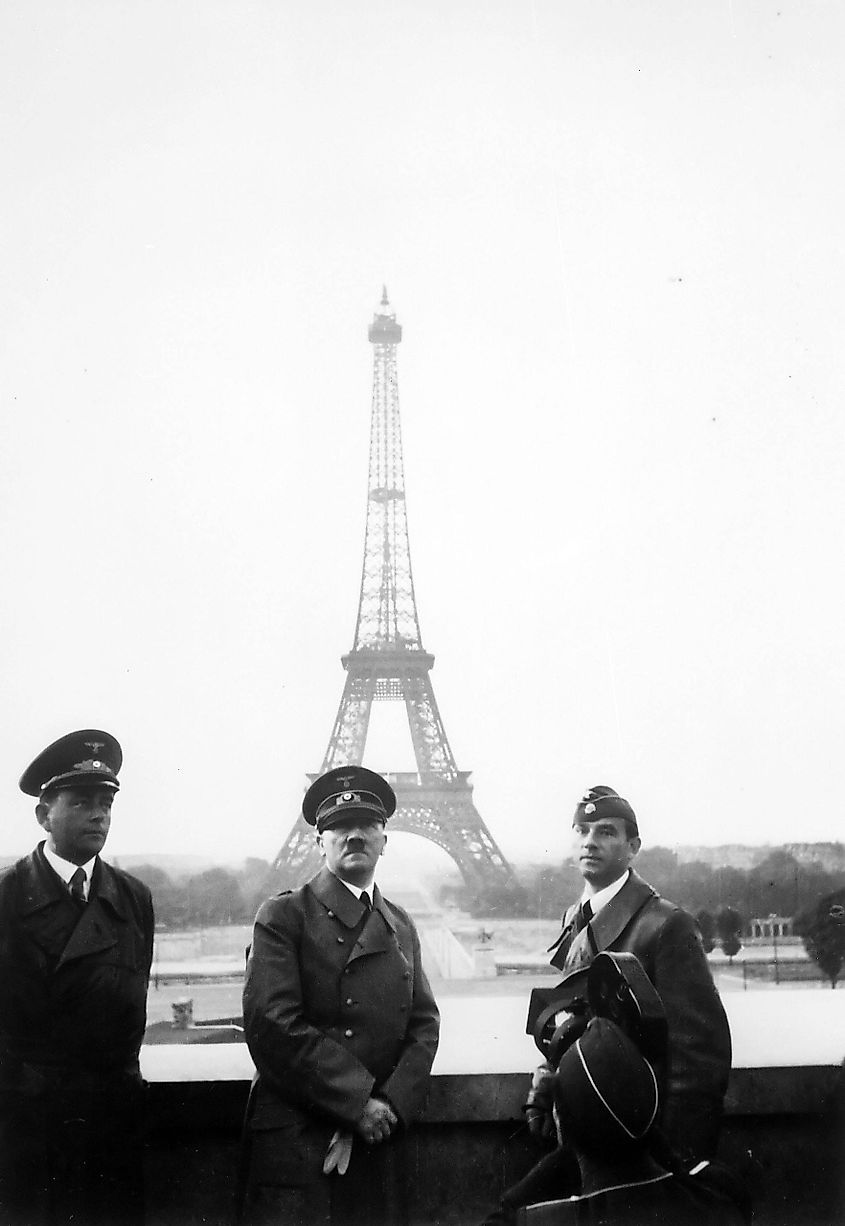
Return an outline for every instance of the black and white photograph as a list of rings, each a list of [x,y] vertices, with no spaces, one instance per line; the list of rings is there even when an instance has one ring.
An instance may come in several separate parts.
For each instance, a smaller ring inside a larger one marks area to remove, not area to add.
[[[829,0],[7,0],[0,7],[0,269],[0,792],[0,1226],[832,1226],[845,1219],[845,667],[843,539],[845,520],[845,10]]]

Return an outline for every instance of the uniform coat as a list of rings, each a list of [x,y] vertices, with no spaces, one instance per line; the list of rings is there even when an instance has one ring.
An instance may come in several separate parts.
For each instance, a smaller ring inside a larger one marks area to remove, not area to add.
[[[0,1204],[7,1203],[11,1221],[33,1226],[42,1222],[124,1223],[140,1220],[140,1171],[130,1140],[138,1130],[142,1096],[138,1054],[145,1028],[147,987],[152,956],[154,921],[150,891],[141,882],[97,859],[88,903],[81,909],[43,855],[42,846],[0,874],[0,1126],[4,1132],[0,1165]]]
[[[698,931],[691,916],[661,896],[631,869],[625,885],[580,932],[575,924],[580,904],[576,903],[565,912],[561,934],[553,946],[552,965],[568,976],[586,968],[600,951],[625,952],[636,955],[663,1002],[668,1026],[668,1064],[666,1088],[658,1121],[673,1153],[689,1167],[697,1160],[712,1157],[717,1144],[731,1063],[731,1042],[727,1019],[711,975]],[[538,1162],[521,1181],[507,1189],[498,1208],[485,1219],[485,1226],[495,1226],[516,1221],[519,1208],[571,1195],[579,1185],[578,1167],[571,1146],[563,1144]],[[560,1222],[594,1220],[561,1215]],[[585,1211],[591,1201],[582,1201],[578,1212]]]
[[[298,890],[273,897],[263,904],[257,915],[244,986],[244,1034],[257,1069],[247,1123],[252,1139],[249,1184],[288,1187],[331,1184],[343,1193],[352,1186],[355,1163],[396,1147],[395,1138],[371,1149],[356,1135],[349,1174],[322,1176],[322,1162],[330,1139],[336,1128],[352,1131],[371,1095],[386,1098],[406,1127],[421,1110],[438,1041],[439,1014],[421,963],[418,935],[408,915],[375,890],[371,912],[325,867],[313,880]]]
[[[668,1080],[661,1122],[668,1141],[680,1152],[692,1158],[711,1158],[715,1149],[731,1065],[731,1041],[727,1019],[713,980],[696,924],[690,915],[662,897],[632,870],[624,886],[586,927],[576,932],[577,903],[567,910],[551,963],[566,975],[585,968],[600,951],[634,953],[663,1001],[668,1026]]]

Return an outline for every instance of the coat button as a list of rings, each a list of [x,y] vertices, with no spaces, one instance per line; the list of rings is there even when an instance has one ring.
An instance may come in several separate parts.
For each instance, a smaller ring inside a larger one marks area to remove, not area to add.
[[[342,944],[346,943],[345,942],[344,938],[339,936],[337,939],[336,937],[337,943]]]
[[[355,1002],[354,1002],[352,998],[347,998],[345,1002],[346,1006],[353,1006]]]
[[[334,918],[334,912],[330,910],[328,911],[327,912],[327,916],[330,918]]]
[[[352,1038],[354,1033],[352,1029],[346,1029],[344,1033],[346,1038]]]
[[[410,971],[406,971],[403,973],[403,977],[405,980],[409,980],[411,976]]]

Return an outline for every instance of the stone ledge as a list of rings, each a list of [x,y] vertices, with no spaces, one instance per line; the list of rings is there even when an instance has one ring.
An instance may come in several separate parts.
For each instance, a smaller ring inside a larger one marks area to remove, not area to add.
[[[839,1070],[826,1066],[795,1068],[733,1069],[726,1101],[726,1115],[740,1117],[761,1117],[775,1115],[810,1116],[826,1114],[841,1075]],[[522,1106],[528,1087],[528,1073],[445,1074],[433,1076],[423,1122],[430,1124],[493,1123],[523,1120]],[[232,1126],[241,1118],[249,1088],[249,1078],[237,1078],[157,1081],[151,1084],[151,1105],[155,1115],[170,1126],[178,1124]]]

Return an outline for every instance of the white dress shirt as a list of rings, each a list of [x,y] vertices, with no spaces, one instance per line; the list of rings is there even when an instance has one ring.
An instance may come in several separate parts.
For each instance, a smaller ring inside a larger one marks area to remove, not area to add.
[[[337,876],[337,874],[332,874],[337,877],[337,880],[359,900],[365,891],[368,895],[372,907],[374,900],[374,878],[370,881],[368,886],[357,886]]]
[[[96,856],[83,865],[78,866],[61,858],[45,843],[43,848],[45,857],[52,868],[69,888],[71,878],[80,866],[85,870],[86,876],[83,886],[83,892],[86,902],[89,896],[92,876]]]
[[[626,869],[622,876],[608,886],[592,894],[587,884],[580,901],[582,906],[584,902],[589,901],[593,917],[605,906],[609,903],[622,888],[630,876],[630,869]]]

